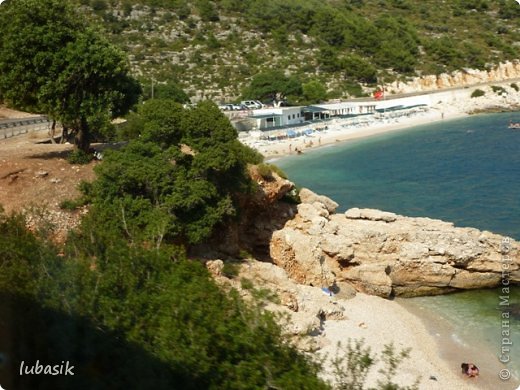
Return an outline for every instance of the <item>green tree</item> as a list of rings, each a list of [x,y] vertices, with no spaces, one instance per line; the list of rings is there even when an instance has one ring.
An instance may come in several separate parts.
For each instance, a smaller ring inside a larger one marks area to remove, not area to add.
[[[237,214],[239,202],[236,195],[250,192],[251,182],[247,173],[247,164],[261,162],[260,157],[238,141],[236,131],[215,104],[207,101],[199,103],[195,108],[185,109],[174,101],[154,99],[142,105],[133,119],[139,128],[140,137],[121,150],[107,153],[102,164],[96,168],[98,177],[91,186],[87,186],[85,194],[92,202],[91,216],[98,224],[109,220],[112,228],[132,242],[153,242],[158,248],[165,241],[189,245],[201,242],[212,235],[217,226]]]
[[[219,20],[219,18],[217,10],[213,2],[208,0],[196,0],[195,4],[199,12],[199,14],[202,20],[206,22],[214,22]]]
[[[294,76],[286,76],[282,71],[276,70],[271,70],[259,74],[253,77],[249,86],[243,91],[242,95],[246,98],[256,99],[265,101],[267,100],[271,101],[282,100],[293,97],[300,97],[302,94],[302,85],[298,78]]]
[[[167,147],[174,145],[178,145],[182,137],[180,125],[184,111],[181,105],[174,100],[166,99],[153,99],[146,102],[138,108],[137,113],[142,124],[142,128],[140,132],[144,141],[150,141],[162,146]]]
[[[179,85],[177,82],[169,81],[164,84],[157,84],[154,88],[154,97],[160,99],[167,99],[172,100],[178,103],[184,104],[185,103],[189,103],[190,101],[189,97]]]
[[[140,91],[140,86],[129,74],[129,68],[125,56],[97,31],[86,23],[84,19],[69,3],[56,0],[20,0],[15,3],[11,2],[7,3],[0,14],[0,91],[5,100],[14,106],[46,114],[71,129],[75,137],[75,147],[87,152],[92,138],[99,129],[106,128],[112,118],[125,114],[137,101]]]
[[[302,85],[303,95],[305,102],[310,104],[315,103],[319,103],[327,99],[327,92],[325,87],[320,81],[316,80],[312,80]]]
[[[451,70],[458,68],[464,64],[463,54],[455,41],[446,35],[439,38],[437,38],[427,41],[426,47],[427,51],[435,61],[436,63],[444,65]]]
[[[346,57],[342,59],[342,65],[345,69],[345,73],[349,79],[371,84],[377,82],[377,71],[375,66],[374,66],[363,58],[357,55],[353,54]]]
[[[417,33],[413,25],[409,22],[401,17],[397,18],[387,15],[379,17],[374,23],[379,32],[381,39],[375,58],[376,62],[381,66],[385,68],[392,68],[399,72],[406,73],[413,72],[417,61],[417,56],[419,52],[418,46],[419,40]]]

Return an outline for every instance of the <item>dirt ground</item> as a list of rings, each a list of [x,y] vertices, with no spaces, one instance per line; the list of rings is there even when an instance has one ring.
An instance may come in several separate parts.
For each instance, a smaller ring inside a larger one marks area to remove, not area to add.
[[[28,212],[28,226],[34,227],[38,221],[44,220],[54,225],[54,232],[57,239],[62,239],[70,229],[77,225],[80,216],[85,210],[71,212],[61,209],[59,205],[62,201],[75,198],[80,195],[77,187],[82,180],[91,181],[94,177],[93,168],[98,162],[94,161],[86,165],[72,165],[66,159],[68,154],[72,149],[72,145],[62,144],[38,143],[49,139],[48,133],[42,131],[6,139],[0,139],[0,204],[6,213],[17,212]],[[19,118],[26,114],[0,108],[0,118]]]

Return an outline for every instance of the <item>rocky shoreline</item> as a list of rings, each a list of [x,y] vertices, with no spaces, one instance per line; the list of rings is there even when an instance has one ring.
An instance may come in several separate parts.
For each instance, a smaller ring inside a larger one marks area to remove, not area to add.
[[[507,269],[509,279],[512,284],[520,284],[520,244],[513,239],[477,229],[456,227],[451,223],[428,218],[412,218],[377,210],[353,208],[341,214],[334,213],[338,205],[329,198],[318,195],[304,188],[300,193],[302,203],[297,206],[297,214],[283,228],[274,232],[271,240],[270,251],[273,262],[285,270],[291,278],[301,284],[323,287],[330,287],[338,292],[347,285],[353,286],[359,291],[383,297],[431,295],[453,292],[459,290],[496,287],[502,283],[503,272]]]
[[[461,375],[458,360],[468,357],[467,351],[455,345],[447,337],[441,344],[427,329],[421,317],[411,312],[391,297],[441,294],[466,289],[492,287],[501,284],[503,265],[507,262],[511,283],[520,283],[520,244],[512,239],[478,229],[454,227],[452,223],[428,218],[412,218],[373,209],[352,209],[336,214],[338,204],[329,198],[303,188],[299,193],[301,203],[290,207],[278,200],[293,189],[292,183],[274,174],[270,182],[256,176],[261,195],[255,201],[259,209],[272,211],[262,217],[255,212],[253,235],[269,237],[269,256],[263,262],[252,259],[244,260],[237,276],[230,278],[223,275],[224,263],[220,260],[208,261],[206,265],[217,281],[225,286],[236,288],[245,299],[254,297],[254,291],[269,291],[270,299],[264,299],[264,308],[273,313],[292,343],[300,349],[325,362],[322,377],[335,382],[330,367],[331,360],[341,351],[338,341],[344,346],[349,340],[360,340],[376,354],[381,353],[385,345],[391,343],[399,350],[411,348],[410,361],[405,361],[395,380],[404,387],[420,377],[420,389],[484,389],[495,383],[495,365],[486,366],[485,377],[470,382]],[[457,362],[440,357],[445,350],[457,350]],[[369,384],[375,386],[380,365],[376,365],[369,376]]]

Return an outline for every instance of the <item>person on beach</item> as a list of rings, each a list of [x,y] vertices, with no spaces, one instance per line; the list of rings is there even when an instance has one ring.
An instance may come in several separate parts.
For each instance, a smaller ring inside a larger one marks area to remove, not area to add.
[[[466,374],[469,377],[475,377],[479,375],[479,370],[477,366],[475,364],[471,363],[462,363],[461,365],[462,373]]]

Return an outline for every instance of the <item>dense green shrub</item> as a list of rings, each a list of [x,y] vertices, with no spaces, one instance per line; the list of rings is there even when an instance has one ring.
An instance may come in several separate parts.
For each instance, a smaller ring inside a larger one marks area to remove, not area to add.
[[[280,178],[285,179],[287,179],[287,175],[277,166],[273,164],[269,164],[263,163],[257,166],[258,173],[261,175],[264,180],[270,181],[274,180],[273,173],[273,172],[277,174]]]
[[[68,199],[61,202],[59,206],[62,209],[70,211],[73,211],[86,204],[86,202],[85,198],[80,198],[72,200]]]
[[[6,351],[17,371],[21,360],[59,362],[67,359],[75,366],[74,377],[20,378],[25,387],[42,389],[63,388],[87,389],[132,388],[176,389],[264,388],[268,386],[289,389],[324,389],[328,388],[317,376],[318,366],[288,345],[280,335],[280,330],[270,315],[262,313],[256,306],[245,304],[235,291],[224,292],[214,283],[206,269],[198,262],[185,260],[181,252],[171,246],[158,250],[129,245],[106,226],[84,224],[82,229],[71,236],[65,251],[59,258],[57,250],[26,230],[22,216],[7,217],[0,212],[0,312],[2,319],[0,326],[16,331],[16,348]]]
[[[72,164],[81,164],[79,165],[87,164],[91,161],[92,161],[94,157],[92,153],[88,153],[83,151],[84,150],[76,149],[69,153],[67,160]]]
[[[491,88],[493,92],[499,94],[497,95],[501,95],[507,91],[503,88],[504,87],[492,85]]]
[[[123,149],[106,153],[102,163],[96,168],[97,178],[90,191],[92,206],[90,217],[100,222],[107,220],[130,240],[144,240],[159,245],[165,240],[189,244],[198,243],[211,236],[216,227],[237,213],[236,194],[249,192],[253,187],[246,168],[248,164],[261,162],[261,157],[238,141],[236,131],[217,107],[209,102],[203,102],[193,108],[185,109],[174,101],[155,99],[142,104],[133,121],[140,138],[131,142]]]
[[[478,89],[474,90],[471,94],[471,98],[473,98],[480,97],[485,95],[485,93],[484,91],[480,89]]]

